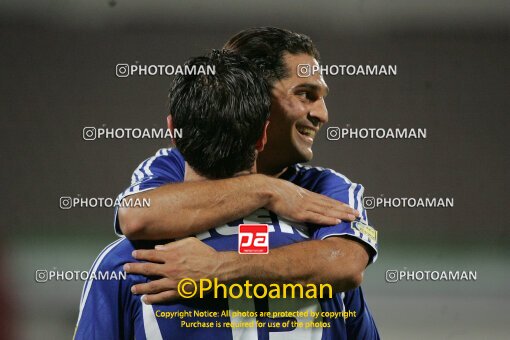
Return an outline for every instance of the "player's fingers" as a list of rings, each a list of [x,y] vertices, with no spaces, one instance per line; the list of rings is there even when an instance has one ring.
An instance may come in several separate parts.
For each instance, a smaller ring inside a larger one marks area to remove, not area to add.
[[[148,261],[158,263],[164,263],[165,261],[163,255],[165,254],[162,252],[157,250],[147,249],[149,250],[143,249],[133,250],[132,255],[133,257],[138,260]]]
[[[304,222],[313,224],[326,225],[335,225],[340,223],[341,221],[338,219],[334,217],[326,216],[322,214],[310,211],[309,211],[305,214],[304,221]]]
[[[311,198],[312,197],[313,201],[325,207],[334,208],[339,208],[337,209],[343,208],[355,210],[349,206],[349,205],[345,203],[329,197],[324,195],[311,192],[310,193]]]
[[[334,209],[328,210],[325,212],[328,216],[337,218],[346,221],[354,221],[359,215],[359,213],[355,210],[350,208],[348,209]]]
[[[356,216],[359,216],[359,211],[358,211],[350,206],[342,202],[335,201],[333,204],[327,203],[326,209],[327,209],[333,213],[344,214],[348,214]]]
[[[335,201],[335,205],[333,206],[334,210],[335,208],[339,211],[345,212],[353,214],[357,216],[359,215],[359,211],[353,208],[349,205],[345,203],[337,201]]]
[[[330,198],[322,195],[316,195],[314,202],[317,206],[316,208],[320,210],[314,212],[329,214],[327,215],[340,218],[346,216],[346,214],[355,216],[359,216],[359,212],[355,209],[344,203]]]
[[[176,290],[171,290],[167,291],[161,292],[157,294],[148,294],[143,296],[142,299],[145,304],[161,304],[170,302],[175,300],[179,297]]]
[[[168,243],[163,245],[156,245],[155,248],[158,253],[158,254],[162,255],[163,254],[168,254],[172,252],[173,250],[185,247],[185,248],[191,246],[196,242],[201,242],[195,237],[188,237],[174,241]],[[166,252],[161,252],[161,251],[165,251]]]
[[[131,292],[138,295],[141,294],[156,294],[168,290],[175,289],[176,285],[174,281],[167,278],[163,278],[145,283],[135,285],[131,287]]]
[[[350,209],[329,209],[317,204],[313,204],[307,207],[307,211],[327,217],[347,221],[352,221],[356,219],[356,215],[353,213],[353,209],[349,208]]]
[[[158,264],[150,263],[128,263],[123,266],[123,268],[127,274],[138,274],[146,276],[163,276],[162,265]]]

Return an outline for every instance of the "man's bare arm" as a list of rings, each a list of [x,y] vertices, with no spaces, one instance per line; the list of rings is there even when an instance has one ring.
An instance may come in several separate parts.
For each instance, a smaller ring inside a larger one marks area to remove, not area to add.
[[[363,274],[369,260],[368,252],[362,244],[351,239],[340,237],[330,237],[324,240],[315,240],[298,243],[270,250],[270,256],[264,259],[263,256],[247,256],[233,252],[220,253],[221,265],[218,269],[219,280],[225,282],[236,282],[248,280],[265,284],[293,282],[305,285],[310,284],[330,283],[336,291],[345,291],[359,286],[363,279]]]
[[[306,190],[287,181],[259,174],[253,174],[223,180],[186,182],[168,184],[158,188],[133,195],[135,199],[150,199],[150,207],[120,207],[118,217],[121,230],[129,239],[137,239],[154,240],[179,238],[194,235],[198,233],[248,215],[259,208],[265,207],[282,217],[293,221],[327,225],[336,225],[342,220],[352,221],[359,213],[347,205],[325,196]]]
[[[341,237],[330,237],[324,240],[307,241],[273,249],[266,255],[247,255],[234,252],[218,252],[195,238],[188,238],[161,246],[153,250],[136,250],[132,255],[139,260],[151,261],[144,263],[130,263],[124,266],[127,273],[149,276],[159,276],[163,278],[131,287],[134,294],[146,294],[143,300],[147,303],[158,303],[178,298],[177,285],[182,278],[190,278],[195,280],[216,278],[222,283],[243,283],[247,280],[254,284],[289,283],[312,284],[328,283],[332,285],[335,291],[345,291],[359,286],[363,279],[364,270],[369,260],[368,252],[362,244],[352,239]]]

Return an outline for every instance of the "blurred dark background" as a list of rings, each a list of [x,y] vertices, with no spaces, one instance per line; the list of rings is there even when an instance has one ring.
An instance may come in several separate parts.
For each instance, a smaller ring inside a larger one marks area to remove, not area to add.
[[[486,287],[477,281],[466,296],[486,292],[491,299],[503,295],[502,283],[494,278],[508,278],[494,263],[506,264],[510,213],[508,206],[510,70],[510,5],[504,1],[436,1],[422,2],[390,1],[305,2],[288,0],[248,2],[105,1],[68,3],[59,1],[3,2],[0,6],[1,71],[0,95],[3,191],[1,228],[4,237],[6,269],[17,273],[9,279],[19,283],[20,307],[35,298],[52,311],[43,316],[33,310],[20,319],[29,324],[19,337],[69,338],[68,332],[75,322],[81,282],[34,284],[33,268],[87,269],[100,249],[113,239],[113,208],[60,210],[60,196],[114,197],[128,185],[134,167],[170,141],[134,139],[83,141],[82,127],[165,127],[167,91],[172,77],[158,76],[119,78],[114,74],[116,63],[181,64],[187,59],[219,47],[237,31],[254,26],[277,26],[308,34],[318,46],[324,64],[397,64],[399,74],[394,77],[325,77],[331,91],[327,99],[331,127],[427,128],[426,140],[327,140],[325,127],[316,141],[313,164],[333,168],[366,187],[365,196],[406,197],[454,197],[455,208],[375,209],[368,213],[381,235],[381,255],[366,283],[372,291],[380,327],[392,339],[415,334],[424,315],[407,320],[409,333],[396,327],[405,310],[415,305],[414,301],[377,300],[389,295],[381,273],[409,257],[408,267],[415,263],[438,269],[450,259],[453,267],[477,269],[473,261],[480,261],[479,271],[488,270]],[[410,287],[407,295],[426,299],[459,290],[449,283],[445,290]],[[458,314],[452,319],[446,313],[441,321],[447,326],[455,320],[472,324]],[[388,309],[401,310],[394,319],[384,316]],[[393,291],[401,299],[405,290]]]

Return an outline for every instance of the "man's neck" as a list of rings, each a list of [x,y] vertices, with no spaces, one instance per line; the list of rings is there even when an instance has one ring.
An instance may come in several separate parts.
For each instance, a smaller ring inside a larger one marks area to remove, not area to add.
[[[281,167],[283,166],[276,164],[268,164],[270,163],[264,161],[264,158],[259,157],[257,160],[257,172],[260,173],[273,177],[279,177],[287,170],[288,166]]]
[[[286,171],[288,167],[284,167],[283,169],[280,165],[280,167],[276,167],[272,170],[268,170],[267,168],[263,168],[260,164],[259,166],[259,160],[257,159],[254,163],[251,170],[252,171],[246,172],[246,174],[251,173],[258,173],[273,177],[279,177]]]
[[[185,163],[185,173],[184,180],[185,182],[190,181],[198,181],[207,180],[209,179],[199,174],[186,162]],[[235,177],[245,175],[252,173],[256,173],[256,164],[254,164],[251,170],[247,170],[236,173],[233,177]]]
[[[277,168],[276,168],[273,170],[260,169],[259,173],[265,174],[265,175],[278,178],[279,177],[286,171],[287,171],[288,167],[281,169],[281,167]]]
[[[185,162],[185,173],[184,180],[185,182],[194,181],[200,181],[208,179],[204,177],[199,174],[193,170],[193,168],[187,163],[189,162]]]
[[[288,154],[284,155],[273,149],[266,149],[261,152],[257,155],[257,172],[273,177],[280,177],[286,170],[287,172],[288,167],[294,164],[292,158],[290,158]]]

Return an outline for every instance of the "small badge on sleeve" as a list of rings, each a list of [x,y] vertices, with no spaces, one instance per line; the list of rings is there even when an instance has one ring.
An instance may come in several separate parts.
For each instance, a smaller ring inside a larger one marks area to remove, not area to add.
[[[377,240],[378,232],[372,227],[359,221],[355,221],[351,223],[351,227],[355,232],[359,232],[365,236],[373,243],[377,243]]]

